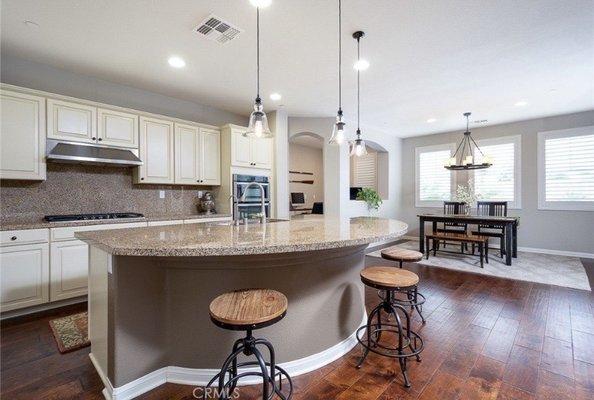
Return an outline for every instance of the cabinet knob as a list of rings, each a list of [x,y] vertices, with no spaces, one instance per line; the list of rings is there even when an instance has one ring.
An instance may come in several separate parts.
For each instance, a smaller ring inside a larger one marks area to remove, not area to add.
[[[98,141],[102,141],[102,138],[98,138]]]
[[[195,181],[198,182],[200,182],[200,180]]]
[[[17,240],[17,236],[12,236],[11,239],[13,241]]]
[[[142,177],[139,179],[143,180],[146,178]]]
[[[92,140],[96,140],[97,138],[96,137],[92,137]]]

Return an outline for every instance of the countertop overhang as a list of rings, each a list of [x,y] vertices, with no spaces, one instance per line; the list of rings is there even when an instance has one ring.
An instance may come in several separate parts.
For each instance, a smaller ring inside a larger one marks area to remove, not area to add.
[[[84,232],[77,232],[74,236],[113,255],[126,256],[153,256],[176,257],[209,256],[223,256],[267,254],[324,250],[361,245],[398,238],[407,233],[408,225],[400,220],[369,217],[346,218],[342,219],[325,217],[324,218],[273,222],[265,224],[249,224],[241,226],[213,224],[176,225]]]

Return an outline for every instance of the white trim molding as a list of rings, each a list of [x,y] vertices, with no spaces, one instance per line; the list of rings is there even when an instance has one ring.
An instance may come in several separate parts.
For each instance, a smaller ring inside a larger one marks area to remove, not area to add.
[[[199,387],[207,385],[211,378],[218,373],[219,369],[198,369],[169,366],[161,368],[119,387],[114,388],[92,353],[89,356],[105,387],[102,392],[106,400],[125,400],[132,399],[157,387],[168,382]],[[293,378],[300,375],[321,368],[346,354],[357,344],[356,331],[347,338],[335,345],[321,352],[300,359],[278,364]],[[261,383],[261,379],[257,377],[247,377],[238,382],[238,386],[251,385]],[[367,316],[364,309],[361,326],[366,324]],[[253,368],[238,369],[239,374],[253,369]]]
[[[554,210],[577,211],[594,211],[594,201],[546,201],[546,160],[545,147],[546,141],[550,139],[575,137],[577,136],[594,135],[594,125],[584,127],[560,130],[542,132],[538,132],[537,160],[538,182],[538,210]]]
[[[455,150],[456,143],[446,143],[444,144],[416,147],[415,146],[414,169],[415,199],[415,208],[438,207],[443,207],[443,200],[450,200],[455,192],[456,188],[455,174],[445,169],[450,175],[450,199],[432,200],[420,200],[420,167],[419,158],[422,153],[450,150],[450,157],[452,156]]]

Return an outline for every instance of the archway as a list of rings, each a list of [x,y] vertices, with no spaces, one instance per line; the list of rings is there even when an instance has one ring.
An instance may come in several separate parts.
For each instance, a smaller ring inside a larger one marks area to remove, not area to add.
[[[357,157],[350,157],[350,163],[349,196],[350,200],[355,200],[357,192],[362,188],[371,188],[377,191],[382,200],[389,200],[389,152],[381,145],[372,141],[366,140],[367,152],[367,156]]]
[[[312,132],[300,132],[289,136],[289,158],[288,162],[289,170],[289,187],[290,211],[291,217],[314,212],[318,213],[323,209],[324,195],[324,145],[325,141],[322,136]]]

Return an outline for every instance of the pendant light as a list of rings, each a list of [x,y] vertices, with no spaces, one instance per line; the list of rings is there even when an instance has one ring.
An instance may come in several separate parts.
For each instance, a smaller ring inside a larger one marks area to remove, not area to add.
[[[254,109],[250,116],[249,122],[247,130],[243,135],[247,137],[260,138],[269,138],[273,137],[272,133],[269,128],[266,114],[264,112],[262,102],[260,96],[260,19],[259,12],[260,8],[258,5],[257,10],[257,94],[254,105]]]
[[[333,144],[340,145],[344,142],[345,138],[345,123],[343,118],[342,103],[342,90],[341,86],[342,80],[342,56],[341,33],[341,0],[338,0],[338,42],[339,46],[338,69],[338,84],[338,100],[339,98],[338,110],[335,123],[334,123],[332,135],[329,141],[329,144]]]
[[[444,166],[446,169],[453,170],[469,170],[484,169],[490,167],[492,164],[490,157],[484,155],[477,144],[472,137],[469,128],[469,121],[470,111],[463,114],[466,118],[466,130],[463,137],[456,150],[453,157],[449,158]],[[477,160],[475,156],[475,153],[474,148],[480,153],[481,157],[480,163],[476,163]],[[458,158],[461,162],[457,162]]]
[[[357,69],[357,123],[356,138],[351,144],[351,150],[350,155],[359,157],[367,154],[365,142],[361,139],[360,120],[360,69]],[[357,57],[358,63],[361,59],[360,54],[360,40],[364,35],[364,31],[355,31],[352,36],[357,40]]]

